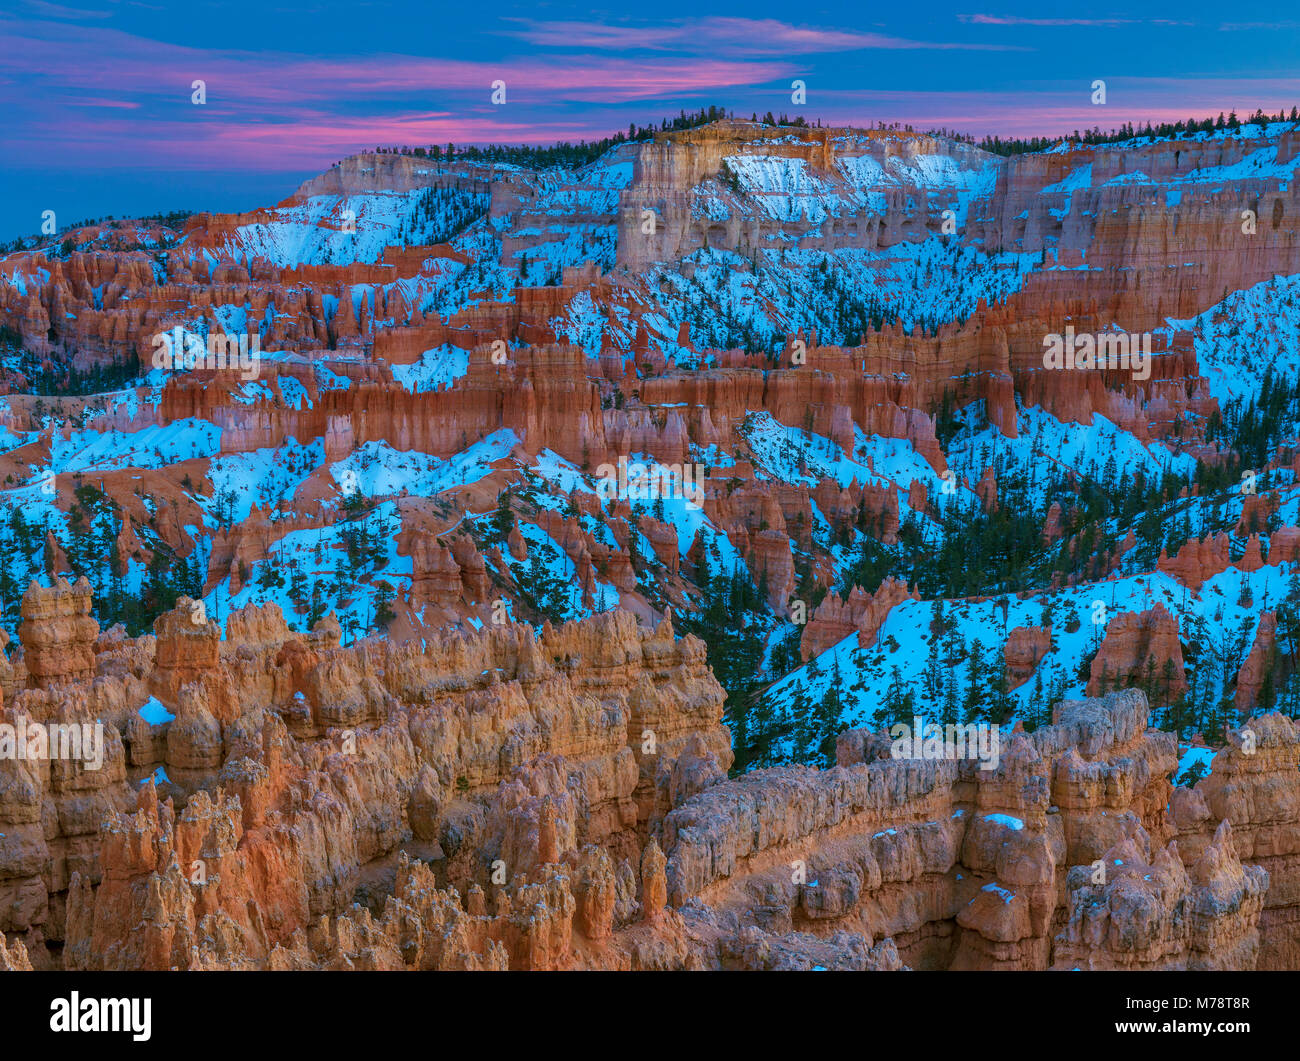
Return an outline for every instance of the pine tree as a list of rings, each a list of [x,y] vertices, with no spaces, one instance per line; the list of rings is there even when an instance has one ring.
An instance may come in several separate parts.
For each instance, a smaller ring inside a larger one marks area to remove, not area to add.
[[[977,638],[971,647],[966,698],[963,705],[963,721],[969,723],[982,717],[985,692],[984,686],[986,669],[983,644]]]

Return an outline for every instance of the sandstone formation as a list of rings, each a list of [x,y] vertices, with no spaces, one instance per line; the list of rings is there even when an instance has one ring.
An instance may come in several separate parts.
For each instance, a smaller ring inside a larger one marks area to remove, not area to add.
[[[87,680],[94,675],[94,645],[98,632],[98,624],[91,615],[92,590],[88,581],[83,578],[73,587],[61,579],[49,590],[33,584],[23,598],[19,636],[23,649],[23,660],[30,687],[37,688],[60,682]]]
[[[868,645],[873,642],[885,618],[895,605],[906,599],[919,599],[919,594],[903,583],[891,577],[886,579],[874,594],[866,594],[860,587],[854,588],[845,600],[830,595],[821,604],[803,630],[801,641],[801,652],[804,659],[812,658],[856,631],[859,645]]]
[[[1010,631],[1003,651],[1009,688],[1014,689],[1026,683],[1032,676],[1039,662],[1051,647],[1051,627],[1018,627]]]
[[[1109,623],[1099,650],[1093,661],[1087,692],[1096,695],[1121,685],[1158,682],[1169,698],[1177,698],[1187,687],[1177,621],[1162,605],[1141,613],[1123,612]]]
[[[1147,703],[1138,691],[1057,705],[1050,727],[1011,735],[992,771],[972,761],[892,759],[887,736],[857,729],[841,735],[835,768],[778,767],[727,780],[731,744],[720,722],[722,696],[695,638],[677,639],[667,619],[652,633],[621,611],[541,633],[510,625],[409,646],[371,639],[343,649],[328,622],[308,636],[291,632],[275,609],[250,609],[230,618],[227,641],[214,640],[187,600],[159,621],[155,638],[102,640],[94,683],[57,677],[15,693],[7,718],[104,718],[108,735],[102,769],[71,761],[0,761],[4,962],[14,967],[232,969],[1111,968],[1275,968],[1294,960],[1300,799],[1295,782],[1300,734],[1280,715],[1254,720],[1194,790],[1173,789],[1174,737],[1148,729]],[[148,726],[136,708],[157,690],[176,704],[173,720]],[[1158,929],[1137,929],[1154,909]]]

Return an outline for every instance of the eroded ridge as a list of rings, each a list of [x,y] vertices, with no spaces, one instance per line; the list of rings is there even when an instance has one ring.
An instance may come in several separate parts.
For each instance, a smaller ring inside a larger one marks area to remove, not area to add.
[[[1135,690],[1057,704],[1051,725],[1007,736],[994,769],[972,761],[894,758],[887,734],[853,729],[840,736],[834,768],[774,767],[727,779],[732,756],[719,687],[694,636],[676,637],[670,616],[651,632],[623,611],[551,628],[507,625],[405,645],[372,638],[343,648],[332,616],[306,634],[291,631],[274,605],[232,614],[224,640],[187,598],[136,640],[110,629],[93,639],[93,676],[85,675],[67,617],[84,615],[77,592],[62,585],[28,590],[22,639],[2,669],[5,724],[103,723],[102,760],[0,758],[0,967],[93,969],[338,968],[474,969],[949,968],[963,969],[1278,968],[1295,963],[1300,734],[1281,714],[1249,720],[1195,788],[1175,788],[1176,738],[1150,728],[1146,697]]]

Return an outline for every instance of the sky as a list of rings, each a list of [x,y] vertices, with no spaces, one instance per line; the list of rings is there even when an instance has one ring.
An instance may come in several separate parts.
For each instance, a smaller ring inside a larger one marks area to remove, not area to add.
[[[663,0],[627,14],[560,0],[451,4],[413,0],[220,0],[65,0],[7,0],[0,18],[0,241],[39,231],[43,210],[54,210],[60,228],[80,219],[185,210],[247,210],[284,200],[304,180],[353,152],[391,144],[541,143],[596,138],[701,106],[718,105],[741,115],[783,111],[836,125],[899,121],[920,129],[944,127],[976,135],[1056,135],[1083,128],[1300,106],[1300,9],[1293,1],[1212,3],[1195,0],[1147,7],[1080,5],[1048,13],[1041,3],[931,0],[924,4]],[[1106,82],[1106,104],[1092,104],[1094,80]],[[806,85],[803,106],[790,99],[795,79]],[[496,81],[505,82],[505,103],[491,102]],[[204,82],[205,103],[194,103],[196,80]]]

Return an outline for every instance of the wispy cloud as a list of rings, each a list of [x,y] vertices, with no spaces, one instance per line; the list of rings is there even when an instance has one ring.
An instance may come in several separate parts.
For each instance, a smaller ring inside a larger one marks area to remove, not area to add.
[[[340,103],[403,93],[433,93],[488,99],[493,80],[505,79],[512,99],[563,100],[608,103],[679,95],[762,83],[789,74],[794,67],[781,61],[744,62],[723,58],[650,57],[637,60],[600,55],[571,59],[526,57],[517,59],[468,60],[395,54],[320,58],[283,52],[207,50],[153,40],[102,27],[61,26],[57,40],[39,31],[39,25],[8,22],[15,46],[0,52],[0,76],[22,78],[51,91],[97,92],[117,98],[133,94],[160,99],[188,99],[193,78],[206,80],[209,105]],[[114,56],[111,65],[102,62],[104,54]]]
[[[197,169],[228,166],[282,171],[289,165],[315,167],[374,144],[456,142],[540,143],[605,135],[610,120],[591,117],[594,110],[653,101],[706,97],[788,79],[797,72],[792,63],[772,57],[737,58],[653,53],[632,58],[608,54],[540,55],[531,48],[514,57],[468,58],[400,54],[315,56],[279,51],[205,49],[138,36],[112,27],[24,20],[0,15],[10,47],[0,50],[0,85],[6,88],[6,153],[17,168],[59,164],[82,165],[91,156],[99,166],[129,168],[152,164]],[[506,81],[508,107],[489,104],[493,81]],[[190,103],[194,80],[205,81],[206,104]]]
[[[1259,32],[1296,30],[1300,28],[1300,21],[1292,20],[1279,20],[1267,22],[1247,22],[1223,23],[1217,28],[1221,31],[1246,31]]]
[[[34,15],[50,18],[80,20],[84,19],[97,20],[111,18],[114,12],[110,10],[90,10],[65,6],[45,0],[22,0],[23,6]]]
[[[800,55],[861,50],[932,50],[995,51],[1023,49],[1007,45],[972,42],[935,42],[841,29],[793,25],[779,20],[724,17],[708,17],[671,22],[609,23],[581,21],[537,21],[529,19],[511,19],[519,28],[498,31],[540,47],[563,49],[673,51],[681,53],[722,55],[733,58]]]
[[[134,110],[138,110],[142,106],[139,102],[123,100],[91,99],[79,99],[75,98],[63,101],[68,105],[82,107]]]
[[[1067,27],[1090,26],[1110,26],[1131,24],[1136,20],[1111,18],[1092,19],[1072,18],[1039,18],[1012,16],[999,16],[984,14],[960,14],[959,20],[968,24],[1004,26]]]
[[[410,112],[384,116],[343,118],[327,114],[298,113],[285,122],[245,123],[208,122],[199,127],[185,119],[160,120],[143,127],[129,119],[100,116],[64,120],[62,134],[78,144],[83,158],[112,159],[125,143],[130,143],[130,155],[121,162],[147,160],[154,166],[196,173],[218,172],[235,166],[246,171],[318,170],[349,153],[378,145],[482,142],[549,143],[562,138],[576,140],[591,134],[583,124],[562,122],[545,126],[523,120],[467,119],[461,116]],[[10,141],[15,152],[35,155],[47,146],[34,131]]]
[[[958,19],[964,23],[977,25],[1043,27],[1053,28],[1074,27],[1095,27],[1099,28],[1143,24],[1173,26],[1178,25],[1191,27],[1194,23],[1179,20],[1147,18],[1139,19],[1110,17],[1090,18],[1048,18],[978,14],[959,14]]]

